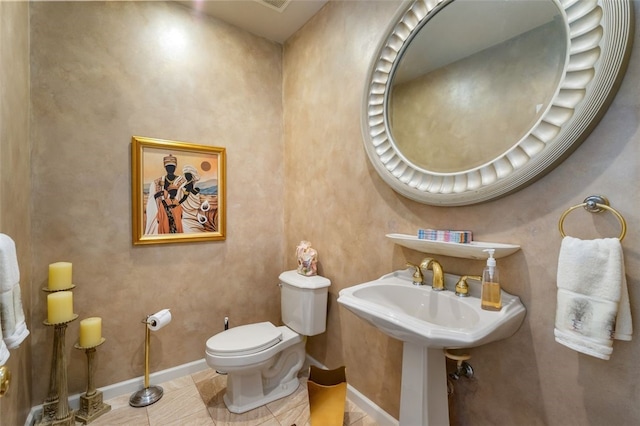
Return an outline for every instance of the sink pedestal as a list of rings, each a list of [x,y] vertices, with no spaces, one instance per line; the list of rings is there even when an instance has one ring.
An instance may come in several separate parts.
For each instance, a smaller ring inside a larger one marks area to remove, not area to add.
[[[400,426],[449,426],[449,421],[446,366],[445,356],[441,348],[429,348],[409,342],[403,342],[403,358],[401,387],[400,418],[399,422]]]

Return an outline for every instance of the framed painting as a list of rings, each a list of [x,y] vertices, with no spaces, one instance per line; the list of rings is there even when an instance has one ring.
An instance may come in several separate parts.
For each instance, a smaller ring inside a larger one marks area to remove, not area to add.
[[[131,143],[132,175],[132,213],[133,245],[225,240],[225,148],[143,137],[134,136]]]

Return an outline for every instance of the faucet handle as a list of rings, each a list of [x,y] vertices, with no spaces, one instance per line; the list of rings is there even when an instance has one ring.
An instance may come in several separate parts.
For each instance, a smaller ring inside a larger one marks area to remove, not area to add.
[[[455,294],[460,297],[467,297],[469,296],[468,292],[469,288],[468,283],[465,281],[468,279],[472,279],[480,281],[483,280],[481,276],[465,275],[460,277],[455,287]]]
[[[422,285],[424,280],[423,274],[421,270],[420,266],[407,262],[406,265],[408,267],[412,267],[414,268],[413,279],[413,284],[416,285]]]

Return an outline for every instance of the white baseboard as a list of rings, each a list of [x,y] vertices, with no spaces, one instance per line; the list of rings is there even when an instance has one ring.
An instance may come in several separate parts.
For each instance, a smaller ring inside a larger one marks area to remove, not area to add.
[[[350,400],[365,412],[380,426],[398,426],[399,422],[350,385],[348,383],[347,388],[347,395]],[[172,380],[199,372],[210,368],[206,363],[205,358],[148,375],[150,384],[157,384]],[[98,389],[103,392],[103,398],[105,401],[123,395],[132,394],[137,391],[144,388],[144,375],[136,378],[106,386]],[[25,423],[25,426],[32,426],[37,418],[41,415],[43,405],[39,405],[32,407]],[[69,397],[69,406],[75,410],[79,408],[79,401],[81,394],[76,394]],[[308,363],[323,368],[328,368],[316,360],[308,355],[307,356]]]

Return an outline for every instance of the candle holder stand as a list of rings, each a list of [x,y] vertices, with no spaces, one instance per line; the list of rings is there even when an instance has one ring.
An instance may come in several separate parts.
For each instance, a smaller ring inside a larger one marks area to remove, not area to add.
[[[111,406],[103,402],[103,395],[101,391],[95,389],[94,379],[95,365],[94,360],[96,352],[96,348],[105,342],[105,338],[101,338],[101,340],[97,345],[90,347],[86,347],[80,346],[78,342],[73,346],[77,349],[84,350],[87,357],[87,389],[84,395],[80,395],[80,407],[75,415],[75,419],[83,424],[87,424],[94,420],[98,417],[110,411]]]
[[[159,386],[149,386],[149,355],[150,341],[149,316],[141,322],[145,324],[145,365],[144,388],[131,395],[129,402],[132,407],[145,407],[158,401],[163,395],[163,389]]]
[[[43,410],[42,415],[35,424],[37,426],[75,426],[73,410],[69,408],[68,397],[67,368],[65,350],[65,336],[68,323],[72,322],[78,318],[78,314],[73,314],[73,318],[65,322],[52,324],[47,321],[42,322],[44,325],[54,327],[53,351],[48,395],[43,404]]]

